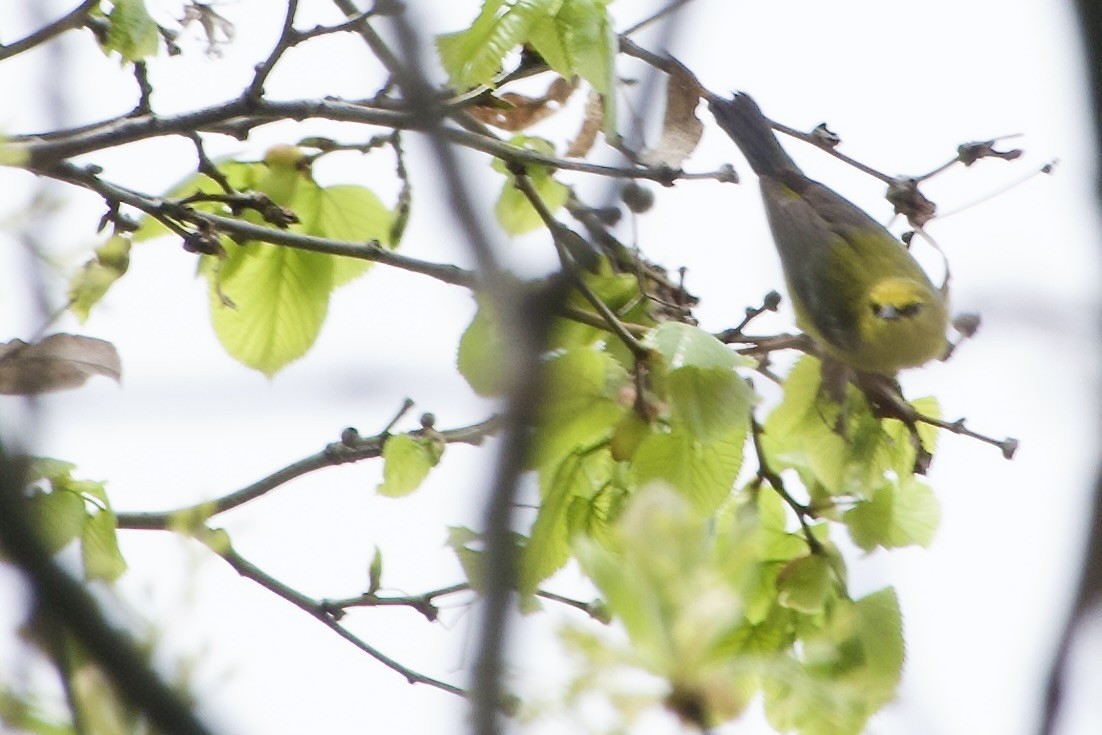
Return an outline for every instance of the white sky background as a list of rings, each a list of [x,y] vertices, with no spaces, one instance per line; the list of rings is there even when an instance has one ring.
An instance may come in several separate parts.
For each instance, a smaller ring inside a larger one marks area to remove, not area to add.
[[[976,441],[945,434],[929,478],[943,503],[943,524],[931,549],[881,553],[851,561],[855,595],[895,583],[901,594],[910,656],[898,703],[874,720],[870,733],[1030,733],[1048,657],[1072,589],[1098,447],[1097,230],[1085,88],[1071,10],[1058,3],[734,2],[697,0],[689,6],[673,51],[712,91],[748,90],[771,118],[803,130],[827,120],[851,156],[889,173],[918,174],[942,164],[960,143],[1017,132],[1028,155],[1016,163],[988,161],[941,176],[923,189],[945,212],[976,202],[1058,157],[1056,176],[1040,177],[929,226],[952,263],[954,308],[983,313],[983,330],[950,361],[904,375],[908,395],[937,394],[949,419],[965,415],[975,430],[1023,442],[1013,463]],[[168,239],[136,247],[130,271],[83,327],[66,317],[57,327],[114,341],[125,360],[123,387],[103,381],[45,399],[37,452],[78,463],[77,476],[105,480],[117,510],[162,510],[224,494],[321,448],[349,424],[370,435],[384,426],[407,394],[419,404],[401,428],[415,428],[418,411],[433,411],[444,429],[478,420],[488,412],[452,368],[457,337],[474,311],[467,291],[381,266],[335,295],[322,337],[311,353],[270,381],[227,358],[208,327],[206,284],[194,278],[194,258]],[[465,726],[455,697],[412,686],[195,546],[163,534],[129,531],[121,539],[131,570],[120,585],[133,614],[165,627],[166,656],[196,657],[195,682],[210,721],[228,734],[362,729],[451,733]],[[456,582],[460,572],[443,543],[445,525],[478,525],[489,453],[454,447],[423,488],[401,503],[373,497],[382,464],[370,462],[315,473],[221,518],[241,553],[283,581],[315,597],[348,597],[366,588],[368,560],[376,543],[385,556],[384,585],[413,593]],[[740,187],[693,181],[657,191],[657,206],[638,222],[639,243],[647,256],[674,269],[684,264],[706,330],[732,326],[767,290],[783,286],[752,177],[731,143],[703,116],[709,132],[686,168],[701,172],[730,160],[746,179]],[[0,64],[0,98],[16,102],[0,112],[0,130],[23,132],[44,128],[52,88],[70,100],[69,125],[112,117],[133,107],[135,84],[80,34],[68,34],[66,78],[43,77],[43,52]],[[236,96],[278,33],[282,3],[242,0],[217,6],[237,26],[238,38],[221,59],[206,58],[193,30],[183,57],[151,61],[155,110],[169,114]],[[405,664],[460,684],[473,647],[472,614],[459,607],[446,612],[447,627],[429,626],[410,611],[359,611],[348,616],[353,630]],[[291,52],[267,86],[275,97],[369,96],[381,79],[358,39],[330,37]],[[470,260],[440,202],[433,164],[414,135],[408,135],[414,214],[402,246],[408,256],[464,264]],[[165,190],[194,166],[190,142],[171,139],[88,157],[112,179],[149,192]],[[34,228],[61,265],[54,286],[88,257],[102,201],[51,186],[65,209]],[[36,329],[16,240],[0,235],[0,340],[29,336]],[[891,215],[880,184],[797,142],[784,143],[806,170],[887,221]],[[209,153],[259,157],[267,146],[320,132],[363,141],[374,131],[312,124],[263,127],[246,143],[209,136]],[[366,160],[350,155],[317,168],[320,183],[365,183],[393,202],[392,158],[379,151]],[[476,1],[424,3],[417,27],[426,34],[462,28],[475,16]],[[27,175],[0,170],[0,216],[9,230],[38,185]],[[1082,678],[1077,718],[1065,732],[1102,732],[1097,696],[1102,675],[1097,663]],[[0,2],[0,40],[9,41],[31,29],[26,2]],[[505,245],[518,268],[551,261],[548,242],[536,236]],[[481,154],[470,154],[473,194],[489,206],[500,185]],[[300,29],[340,18],[327,0],[303,0]],[[654,2],[619,0],[611,8],[620,29],[648,14]],[[545,635],[516,656],[518,670],[547,670]],[[11,659],[18,609],[0,610],[0,655]],[[759,331],[791,329],[791,313],[785,310],[758,323]],[[554,136],[577,125],[568,112],[541,129]],[[564,174],[587,192],[603,192],[603,182]],[[5,427],[23,412],[7,399],[0,406]],[[572,580],[559,578],[547,586],[569,593]],[[49,2],[54,18],[74,3]],[[175,2],[149,4],[175,16]],[[636,39],[656,51],[653,35]]]

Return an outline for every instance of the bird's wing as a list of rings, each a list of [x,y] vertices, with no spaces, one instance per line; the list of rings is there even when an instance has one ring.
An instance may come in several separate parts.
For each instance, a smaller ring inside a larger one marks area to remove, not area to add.
[[[817,331],[819,337],[841,349],[853,349],[857,340],[857,309],[864,300],[860,280],[845,272],[851,267],[859,267],[847,237],[856,228],[869,225],[860,217],[847,215],[846,207],[863,216],[856,207],[825,187],[809,180],[801,193],[773,179],[762,178],[760,182],[773,236],[783,264],[790,296],[811,323],[802,325]],[[880,225],[864,215],[876,228]]]

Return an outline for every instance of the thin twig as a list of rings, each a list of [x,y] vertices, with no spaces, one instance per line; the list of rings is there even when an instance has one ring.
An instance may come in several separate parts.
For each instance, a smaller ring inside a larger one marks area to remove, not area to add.
[[[715,335],[718,340],[724,343],[740,342],[744,340],[743,330],[756,318],[767,311],[776,312],[782,298],[777,291],[770,291],[764,298],[762,304],[757,307],[746,307],[744,317],[738,325]]]
[[[149,530],[163,530],[169,528],[176,518],[189,517],[209,518],[256,499],[292,480],[323,468],[379,457],[388,434],[381,433],[374,436],[365,438],[356,437],[350,442],[334,442],[319,452],[289,465],[245,487],[215,499],[170,511],[130,513],[117,513],[118,528]],[[493,416],[483,422],[460,428],[434,432],[434,436],[447,443],[479,444],[487,437],[500,431],[501,417]]]
[[[227,563],[242,576],[255,582],[279,597],[301,609],[362,651],[402,676],[409,684],[424,684],[465,698],[466,692],[460,688],[413,670],[383,653],[346,629],[334,616],[323,601],[317,601],[272,577],[231,548],[225,548],[224,536],[204,526],[196,538]]]
[[[579,235],[554,218],[537,192],[526,172],[522,168],[512,170],[515,185],[526,197],[550,232],[565,270],[570,274],[574,286],[604,319],[611,330],[632,353],[637,360],[646,360],[649,356],[650,352],[625,326],[602,299],[596,294],[581,275],[575,252],[582,247],[589,247],[588,243]]]
[[[140,60],[133,63],[133,72],[139,91],[139,100],[131,115],[134,116],[152,115],[152,106],[151,97],[153,92],[153,88],[148,78],[148,71],[146,63]]]
[[[374,125],[388,128],[429,132],[441,139],[517,164],[533,164],[613,178],[653,180],[666,186],[680,180],[729,180],[729,172],[724,169],[711,172],[688,173],[662,166],[629,168],[593,164],[581,160],[560,158],[517,147],[494,137],[447,125],[432,126],[428,119],[409,108],[394,109],[330,99],[285,101],[247,98],[243,95],[231,101],[173,116],[125,116],[66,131],[9,136],[6,147],[10,160],[21,161],[21,166],[33,170],[42,170],[66,159],[151,138],[169,135],[185,135],[196,131],[213,132],[242,137],[255,127],[281,119],[302,120],[309,118]]]
[[[814,535],[806,518],[812,515],[811,509],[800,503],[788,493],[781,477],[769,466],[761,441],[762,427],[755,417],[751,416],[751,433],[755,452],[758,462],[757,478],[758,482],[765,481],[789,506],[796,515],[811,553],[818,555],[825,553],[822,545]]]
[[[373,242],[350,242],[318,237],[259,225],[230,217],[195,210],[172,202],[136,192],[106,181],[90,171],[68,163],[61,163],[47,170],[37,171],[42,175],[82,186],[98,193],[108,201],[116,201],[131,205],[160,221],[183,237],[189,235],[174,222],[186,222],[199,226],[199,230],[212,230],[244,239],[266,242],[304,250],[367,260],[428,276],[449,284],[472,288],[477,286],[477,276],[472,272],[454,265],[434,263],[404,256],[384,248]]]
[[[469,583],[459,583],[450,586],[415,595],[387,597],[380,596],[376,593],[367,593],[351,598],[332,600],[326,600],[322,602],[327,611],[337,619],[341,618],[348,609],[359,607],[379,607],[394,606],[409,607],[422,615],[430,622],[436,622],[440,611],[434,602],[437,598],[470,590]]]
[[[198,161],[197,172],[214,180],[227,195],[236,193],[225,176],[208,156],[201,136],[195,131],[184,132],[184,136],[191,140],[195,148]]]
[[[537,597],[547,599],[579,610],[592,618],[601,622],[608,622],[608,613],[604,606],[599,602],[586,602],[566,597],[549,591],[541,590],[537,590],[535,593]]]
[[[612,333],[614,333],[613,328],[603,314],[588,311],[580,307],[565,303],[560,309],[560,314],[567,319]],[[628,333],[636,338],[641,338],[651,331],[652,327],[639,324],[620,321],[620,326]]]
[[[66,31],[78,28],[82,26],[91,10],[99,4],[99,0],[85,0],[82,3],[64,16],[30,34],[24,38],[6,45],[0,45],[0,61],[17,55],[45,42]]]
[[[367,20],[376,14],[373,8],[357,14],[348,18],[345,22],[332,26],[316,26],[312,29],[295,32],[295,44],[321,36],[347,32],[355,32],[360,33]]]
[[[389,47],[374,30],[369,23],[365,21],[356,29],[374,55],[387,70],[393,78],[398,79],[406,75],[407,71],[402,63]],[[350,0],[333,0],[338,9],[348,17],[353,18],[361,12]]]
[[[622,39],[631,35],[677,11],[693,0],[673,0],[669,4],[661,8],[648,17],[634,24],[624,31],[619,34]]]
[[[948,421],[922,414],[903,398],[894,383],[884,381],[881,376],[859,374],[858,386],[884,417],[899,419],[914,433],[916,423],[923,423],[974,439],[998,448],[1006,459],[1012,459],[1019,445],[1018,440],[1012,437],[997,439],[974,431],[967,427],[964,418]]]
[[[287,0],[287,7],[279,38],[266,59],[260,63],[256,65],[253,79],[245,91],[243,96],[249,100],[258,101],[264,96],[264,86],[268,77],[284,53],[296,43],[296,37],[293,25],[294,19],[297,12],[298,0]]]

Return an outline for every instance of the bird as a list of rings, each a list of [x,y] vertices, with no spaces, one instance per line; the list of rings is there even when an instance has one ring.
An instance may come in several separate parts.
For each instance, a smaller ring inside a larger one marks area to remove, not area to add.
[[[916,367],[947,354],[948,302],[947,288],[937,289],[904,244],[859,207],[825,185],[807,177],[784,150],[756,102],[746,93],[736,93],[730,100],[712,95],[708,104],[720,128],[730,136],[757,175],[771,233],[780,258],[788,293],[795,311],[797,324],[828,357],[858,372],[894,377],[901,369]]]

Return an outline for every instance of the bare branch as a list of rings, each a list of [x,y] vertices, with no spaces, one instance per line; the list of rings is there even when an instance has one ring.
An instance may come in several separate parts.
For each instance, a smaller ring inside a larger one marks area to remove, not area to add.
[[[409,684],[424,684],[458,696],[466,696],[465,692],[460,688],[412,670],[377,649],[352,633],[340,624],[325,602],[315,600],[272,577],[231,548],[225,548],[225,536],[205,527],[196,538],[225,561],[242,576],[255,582],[271,592],[307,613],[354,646],[402,676]]]
[[[374,436],[362,438],[346,430],[345,441],[330,443],[322,451],[293,463],[245,487],[213,500],[170,511],[116,514],[118,528],[148,530],[167,530],[177,517],[211,517],[254,500],[292,480],[323,468],[379,457],[389,433],[385,431]],[[492,416],[483,422],[451,430],[434,431],[433,435],[446,443],[480,444],[485,438],[499,432],[502,422],[499,416]]]
[[[275,45],[267,58],[255,66],[255,76],[243,94],[249,100],[258,101],[264,96],[264,85],[268,77],[285,52],[297,43],[298,38],[293,27],[294,18],[297,12],[298,0],[287,0],[287,7],[280,35]]]
[[[759,485],[763,482],[767,483],[784,501],[794,512],[799,522],[805,539],[811,553],[818,555],[825,554],[822,545],[814,535],[807,519],[814,516],[812,508],[800,503],[788,492],[780,475],[769,466],[761,440],[763,429],[756,417],[751,415],[751,434],[754,448],[758,463],[757,475],[755,482]]]
[[[91,10],[98,5],[99,0],[86,0],[64,16],[32,33],[24,38],[7,45],[0,45],[0,61],[19,54],[48,41],[66,31],[78,28],[84,25],[86,19]]]

